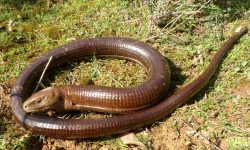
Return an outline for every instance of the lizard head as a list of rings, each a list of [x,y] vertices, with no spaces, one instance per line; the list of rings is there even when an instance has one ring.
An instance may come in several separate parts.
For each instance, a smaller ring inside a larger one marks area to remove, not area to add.
[[[23,105],[23,110],[24,108],[25,112],[31,113],[42,112],[46,112],[50,110],[54,110],[61,109],[58,107],[62,106],[60,104],[61,98],[60,93],[57,89],[53,87],[49,87],[37,92],[37,93],[34,94],[25,101]]]

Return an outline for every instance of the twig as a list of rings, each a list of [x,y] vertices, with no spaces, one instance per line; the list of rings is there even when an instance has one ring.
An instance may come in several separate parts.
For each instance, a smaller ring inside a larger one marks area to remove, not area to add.
[[[172,25],[168,28],[171,28],[173,25],[174,27],[174,25],[183,15],[184,14],[180,13],[181,14],[176,17],[163,27],[163,29],[165,29],[170,25]],[[181,10],[183,6],[187,4],[189,2],[187,1],[186,3],[182,4],[176,8],[176,10],[180,9]],[[175,12],[174,14],[176,14]],[[176,3],[175,2],[175,4],[176,4]]]
[[[53,57],[51,55],[43,71],[41,76],[35,89],[33,93],[36,92],[41,82],[41,80],[42,80],[45,73]]]
[[[0,98],[0,109],[2,105],[2,97],[1,99],[2,95]]]
[[[248,130],[233,124],[227,124],[230,126],[235,128],[237,128],[233,130],[244,134],[250,135],[250,131]],[[232,133],[234,132],[230,131],[233,129],[231,128],[222,127],[225,129],[231,132]],[[213,122],[212,124],[215,125],[220,126],[222,126],[218,124]]]
[[[202,7],[206,7],[204,6],[210,2],[212,1],[210,0],[208,0],[205,4],[200,7],[196,12],[198,12],[202,9],[204,8]],[[184,21],[182,22],[173,28],[168,31],[170,32],[174,30],[178,27],[184,23],[186,22]],[[197,13],[192,13],[194,14],[190,15],[191,18],[193,16]]]
[[[204,140],[208,142],[213,146],[215,147],[215,149],[219,150],[223,150],[217,146],[213,143],[200,133],[195,130],[185,122],[181,119],[178,119],[187,126],[190,130],[194,131],[194,133],[198,135]]]
[[[47,9],[51,8],[50,7],[50,0],[47,0]]]
[[[2,86],[0,84],[0,108],[1,108],[3,100],[4,94],[3,95],[4,91],[4,90]]]
[[[178,24],[174,27],[168,30],[165,28],[162,29],[162,32],[157,35],[153,36],[150,37],[145,40],[146,41],[150,40],[163,35],[167,33],[169,34],[181,25],[185,23],[186,22],[184,19],[184,21]],[[205,4],[200,7],[196,12],[198,12],[204,7],[206,7],[204,6],[210,2],[212,1],[210,0],[208,0]],[[189,16],[191,17],[193,16],[197,13],[195,13],[191,15]]]

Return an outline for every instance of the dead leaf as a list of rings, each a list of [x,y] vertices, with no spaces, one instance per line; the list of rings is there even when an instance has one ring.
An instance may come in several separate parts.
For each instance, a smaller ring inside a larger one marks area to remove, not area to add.
[[[142,142],[138,141],[138,140],[135,135],[134,133],[131,133],[127,134],[121,137],[121,141],[122,140],[124,144],[131,144],[140,146],[142,149],[147,150],[148,149]]]

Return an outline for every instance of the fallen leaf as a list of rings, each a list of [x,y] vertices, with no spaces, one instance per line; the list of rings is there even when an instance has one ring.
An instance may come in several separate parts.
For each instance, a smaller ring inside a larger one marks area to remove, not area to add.
[[[134,133],[131,133],[127,134],[121,137],[121,141],[122,140],[124,144],[131,144],[140,146],[142,149],[147,150],[147,148],[142,142],[138,141],[138,140],[135,135]]]

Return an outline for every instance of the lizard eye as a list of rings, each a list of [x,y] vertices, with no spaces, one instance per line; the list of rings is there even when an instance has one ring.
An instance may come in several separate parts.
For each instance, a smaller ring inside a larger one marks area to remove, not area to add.
[[[42,99],[38,99],[37,101],[36,99],[36,103],[40,104],[41,102],[42,104]]]

